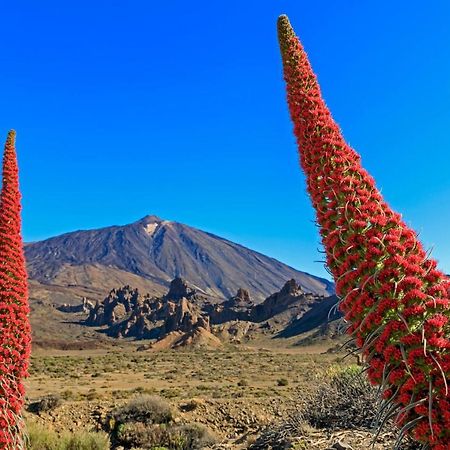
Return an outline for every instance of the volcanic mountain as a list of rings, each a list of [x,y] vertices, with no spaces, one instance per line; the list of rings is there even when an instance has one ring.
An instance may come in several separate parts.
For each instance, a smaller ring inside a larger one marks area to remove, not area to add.
[[[182,224],[161,219],[155,216],[147,216],[129,225],[108,227],[100,229],[72,232],[38,242],[26,244],[25,249],[32,292],[65,289],[67,294],[70,288],[85,289],[89,298],[120,285],[130,284],[154,295],[164,293],[174,277],[184,277],[200,292],[219,299],[228,298],[242,287],[250,291],[255,301],[261,301],[290,279],[295,279],[305,291],[327,296],[333,292],[333,285],[329,281],[294,269],[274,259],[212,234]]]

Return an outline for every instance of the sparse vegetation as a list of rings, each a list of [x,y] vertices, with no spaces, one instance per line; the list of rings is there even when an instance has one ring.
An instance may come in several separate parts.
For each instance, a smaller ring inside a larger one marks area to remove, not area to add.
[[[333,368],[327,372],[314,392],[306,396],[300,415],[304,422],[316,428],[343,429],[372,429],[377,411],[377,391],[361,373],[360,368],[352,366],[344,369]]]
[[[74,433],[64,432],[60,434],[46,426],[41,425],[34,423],[29,423],[27,426],[28,440],[26,450],[106,450],[110,449],[110,445],[108,437],[105,433],[82,432]]]
[[[317,430],[327,430],[332,433],[343,430],[347,431],[351,430],[366,431],[369,435],[373,433],[377,415],[378,407],[377,390],[367,380],[361,372],[361,367],[351,366],[346,368],[332,367],[317,377],[316,388],[310,392],[302,390],[299,409],[294,413],[277,428],[267,429],[251,447],[252,450],[263,449],[308,448],[302,446],[309,442],[299,439],[306,439],[317,434]],[[406,439],[400,448],[410,450],[422,448],[418,444]],[[395,428],[391,420],[382,432],[391,437]]]
[[[57,408],[56,414],[42,413],[42,420],[52,420],[56,429],[69,429],[81,426],[88,430],[98,426],[104,428],[109,434],[113,429],[120,439],[114,438],[116,442],[143,442],[150,437],[155,447],[170,448],[163,428],[169,428],[177,436],[187,434],[179,428],[183,423],[203,423],[223,440],[226,435],[239,435],[266,426],[276,418],[285,417],[288,410],[294,406],[296,392],[311,389],[310,383],[311,375],[318,370],[336,365],[339,357],[335,354],[307,354],[302,347],[296,352],[286,353],[282,350],[237,349],[233,348],[210,351],[205,350],[150,352],[133,352],[132,345],[124,342],[124,348],[100,351],[78,351],[62,355],[36,354],[32,357],[32,374],[29,385],[30,398],[42,398],[48,391],[60,395],[65,401],[64,408]],[[149,409],[158,411],[170,409],[165,415],[166,419],[155,419],[144,406],[149,396],[157,399]],[[278,381],[281,377],[289,381],[287,386],[277,387]],[[91,373],[102,373],[101,377],[92,378]],[[167,377],[176,371],[176,377]],[[97,394],[90,401],[93,391]],[[168,422],[161,426],[158,421]]]
[[[121,426],[116,438],[116,442],[129,448],[140,447],[155,449],[156,448],[165,448],[169,450],[199,450],[218,442],[213,434],[203,426],[198,424],[178,425],[174,425],[164,426],[160,424],[154,424],[133,423]]]
[[[303,348],[296,354],[289,355],[275,349],[270,355],[270,359],[262,352],[250,350],[236,350],[232,348],[219,351],[198,351],[150,353],[135,353],[127,351],[106,351],[93,358],[83,350],[78,353],[61,356],[32,356],[30,398],[40,397],[50,390],[59,394],[62,398],[75,401],[89,398],[106,399],[112,396],[117,399],[129,399],[139,394],[157,395],[167,399],[202,397],[231,398],[236,394],[249,398],[261,398],[295,390],[295,383],[302,382],[311,370],[317,367],[325,368],[337,359],[337,355],[305,355]],[[269,389],[277,385],[280,378],[288,380],[289,385],[273,394]],[[102,373],[101,377],[92,378],[91,373]],[[174,372],[176,367],[176,377],[171,376]]]
[[[173,420],[173,413],[170,404],[160,397],[156,396],[142,395],[132,400],[124,406],[112,412],[112,419],[117,426],[132,422],[139,422],[145,424],[167,424]]]
[[[129,448],[144,446],[148,448],[166,448],[170,450],[190,450],[201,449],[208,445],[215,443],[216,439],[206,427],[196,424],[175,424],[171,406],[162,398],[155,396],[142,396],[134,399],[124,406],[113,412],[108,422],[112,438],[114,443]]]

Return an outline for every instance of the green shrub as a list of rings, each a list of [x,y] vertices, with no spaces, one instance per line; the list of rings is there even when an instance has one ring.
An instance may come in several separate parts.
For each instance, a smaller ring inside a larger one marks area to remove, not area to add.
[[[59,438],[57,434],[53,431],[41,426],[34,423],[29,423],[31,424],[27,424],[27,433],[28,435],[27,450],[62,450],[61,446],[58,443]]]
[[[82,433],[67,434],[63,439],[64,445],[64,450],[106,450],[110,448],[109,439],[107,435],[103,433],[99,433],[81,432]]]
[[[55,431],[41,425],[34,423],[28,423],[27,428],[28,440],[26,450],[106,450],[110,449],[110,445],[108,437],[105,433],[81,432],[71,433],[67,432],[59,434]]]

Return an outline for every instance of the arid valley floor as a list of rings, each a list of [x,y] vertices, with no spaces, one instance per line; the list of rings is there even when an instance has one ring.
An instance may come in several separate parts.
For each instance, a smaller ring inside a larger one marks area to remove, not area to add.
[[[29,413],[28,419],[39,421],[51,427],[73,430],[86,429],[99,429],[108,412],[131,398],[144,394],[156,394],[169,400],[181,418],[205,424],[218,435],[220,441],[237,446],[240,440],[247,443],[259,431],[273,422],[279,421],[295,408],[303,389],[310,389],[314,383],[315,374],[334,364],[341,364],[341,358],[333,354],[321,354],[321,347],[287,350],[237,346],[219,350],[170,350],[159,352],[136,352],[136,344],[127,343],[109,349],[58,351],[36,351],[32,358],[31,375],[28,381],[28,396],[30,402],[54,393],[62,398],[62,403],[55,410],[39,415]]]
[[[217,443],[211,448],[247,449],[265,429],[275,429],[295,413],[305,394],[314,390],[324,375],[354,362],[351,358],[342,359],[345,353],[326,352],[330,343],[308,347],[286,348],[262,346],[231,346],[217,350],[170,350],[155,352],[138,352],[136,343],[122,342],[114,347],[90,350],[37,350],[32,357],[31,375],[27,383],[29,404],[48,395],[54,395],[60,398],[59,406],[39,414],[28,412],[26,416],[28,423],[39,423],[51,429],[72,431],[105,429],[110,412],[133,399],[144,395],[157,395],[167,400],[173,408],[175,421],[186,423],[199,423],[204,425],[214,434]],[[337,442],[344,443],[354,449],[368,448],[371,436],[367,431],[344,430],[324,431],[308,430],[309,439],[299,440],[298,445],[290,448],[308,448],[327,449]],[[374,448],[390,449],[389,436],[385,435]]]

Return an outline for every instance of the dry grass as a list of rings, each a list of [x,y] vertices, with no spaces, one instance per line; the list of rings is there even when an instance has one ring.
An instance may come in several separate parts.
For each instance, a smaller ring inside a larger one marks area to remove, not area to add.
[[[280,422],[296,404],[299,391],[310,391],[313,387],[312,374],[338,364],[339,356],[330,354],[306,353],[304,348],[287,350],[252,348],[242,346],[211,351],[191,351],[137,352],[125,342],[122,349],[101,349],[45,353],[35,353],[32,358],[31,375],[27,382],[29,403],[50,394],[60,395],[64,402],[56,410],[40,417],[58,429],[74,430],[83,429],[87,431],[102,427],[99,421],[105,422],[112,411],[118,410],[130,400],[141,395],[159,396],[170,402],[176,416],[184,423],[202,423],[235,449],[241,448],[237,442],[243,435],[254,435],[271,422]],[[139,422],[127,425],[122,431],[129,434],[134,426],[144,440],[147,434],[162,431],[157,427],[148,427]]]
[[[344,368],[334,367],[321,373],[316,376],[315,389],[309,393],[301,392],[301,396],[298,409],[278,427],[268,427],[250,448],[254,450],[280,450],[291,447],[292,443],[296,441],[304,444],[306,448],[319,448],[315,445],[325,436],[333,436],[344,435],[349,432],[355,434],[365,434],[364,447],[377,449],[382,448],[392,448],[399,443],[398,450],[419,450],[423,447],[406,437],[401,443],[395,442],[399,429],[389,420],[377,435],[377,416],[379,404],[377,389],[371,385],[358,366]]]
[[[335,364],[338,358],[334,355],[306,354],[302,352],[283,353],[276,351],[244,349],[242,350],[204,351],[169,351],[157,353],[113,351],[92,351],[68,352],[55,355],[38,355],[32,357],[30,375],[28,382],[28,396],[33,399],[52,393],[76,400],[82,400],[95,390],[97,398],[108,398],[113,395],[117,397],[128,398],[137,392],[160,395],[167,398],[211,397],[216,398],[260,398],[285,396],[294,394],[300,385],[307,384],[311,372]]]

